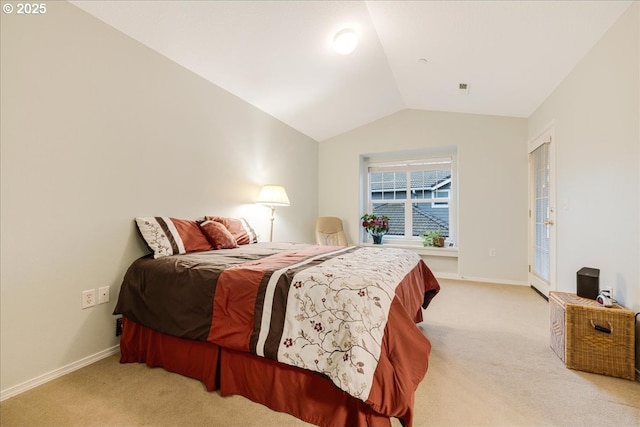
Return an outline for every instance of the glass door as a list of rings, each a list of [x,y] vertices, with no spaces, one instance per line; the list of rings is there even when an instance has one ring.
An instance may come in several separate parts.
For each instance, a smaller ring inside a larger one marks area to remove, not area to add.
[[[529,283],[543,295],[548,296],[549,290],[555,289],[555,215],[552,158],[552,141],[551,136],[548,132],[536,140],[530,145],[529,161],[530,177],[530,198],[529,221],[530,226],[529,275]]]

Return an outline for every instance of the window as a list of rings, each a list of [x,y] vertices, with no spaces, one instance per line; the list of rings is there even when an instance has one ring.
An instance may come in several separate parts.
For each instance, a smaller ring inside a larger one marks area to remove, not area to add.
[[[365,189],[363,204],[365,212],[388,216],[390,229],[385,238],[385,241],[394,243],[421,242],[420,235],[430,231],[438,230],[451,241],[455,241],[455,172],[455,156],[451,154],[446,156],[430,157],[399,161],[390,161],[378,158],[374,159],[363,158]]]

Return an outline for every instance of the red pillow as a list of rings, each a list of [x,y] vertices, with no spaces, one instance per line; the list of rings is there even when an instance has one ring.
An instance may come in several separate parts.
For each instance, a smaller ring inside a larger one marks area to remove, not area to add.
[[[209,220],[207,220],[199,224],[202,231],[214,249],[228,249],[237,248],[238,246],[236,239],[226,227],[222,223]]]
[[[206,216],[205,219],[210,221],[214,221],[220,223],[226,227],[236,240],[238,245],[243,245],[257,242],[257,236],[247,221],[242,218],[236,218],[213,216]]]

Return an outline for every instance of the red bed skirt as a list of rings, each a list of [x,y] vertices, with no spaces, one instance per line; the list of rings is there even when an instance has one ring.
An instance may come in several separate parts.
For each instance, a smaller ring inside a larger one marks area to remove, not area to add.
[[[121,363],[141,362],[202,381],[209,391],[218,390],[221,396],[240,395],[277,411],[287,413],[309,423],[327,427],[362,426],[389,427],[391,423],[389,417],[376,413],[370,406],[337,388],[331,381],[322,375],[249,354],[226,349],[208,342],[183,339],[156,332],[123,317],[123,332],[121,338]]]

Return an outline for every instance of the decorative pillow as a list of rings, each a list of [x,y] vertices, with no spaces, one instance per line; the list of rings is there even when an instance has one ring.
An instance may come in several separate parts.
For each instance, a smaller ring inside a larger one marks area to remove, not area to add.
[[[197,251],[204,251],[213,249],[211,245],[201,230],[196,221],[178,219],[167,217],[136,217],[136,223],[141,234],[147,244],[154,254],[154,258]]]
[[[244,218],[235,218],[215,216],[206,216],[204,220],[214,221],[223,224],[236,240],[237,244],[240,245],[255,243],[258,241],[257,235],[254,230]]]
[[[236,239],[222,223],[208,220],[206,220],[199,224],[202,231],[214,249],[228,249],[237,248],[238,246]]]
[[[257,243],[258,241],[258,235],[253,228],[245,218],[239,218],[243,226],[249,237],[249,242],[250,244]]]

